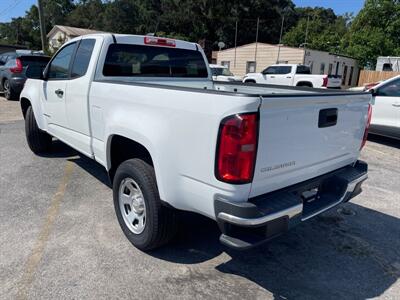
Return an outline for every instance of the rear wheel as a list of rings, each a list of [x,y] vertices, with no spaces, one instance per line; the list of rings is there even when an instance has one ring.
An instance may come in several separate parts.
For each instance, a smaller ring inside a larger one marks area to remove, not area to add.
[[[174,237],[177,229],[177,221],[174,209],[162,205],[157,187],[154,169],[151,165],[139,159],[131,159],[122,163],[118,168],[115,174],[113,186],[113,194],[115,211],[120,225],[125,235],[134,246],[144,251],[153,249],[159,247],[168,242]]]
[[[52,137],[48,134],[40,129],[37,124],[32,108],[32,106],[29,106],[26,112],[25,119],[25,130],[27,142],[29,147],[33,152],[37,154],[44,153],[49,151],[52,143]]]
[[[16,99],[17,95],[16,94],[12,88],[8,79],[5,79],[4,83],[3,84],[4,95],[7,100],[12,100]]]

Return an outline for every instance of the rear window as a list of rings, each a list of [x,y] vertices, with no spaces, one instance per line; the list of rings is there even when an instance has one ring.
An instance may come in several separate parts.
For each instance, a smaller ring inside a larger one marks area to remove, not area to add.
[[[296,74],[311,74],[311,70],[310,67],[306,66],[297,66]]]
[[[46,66],[50,59],[50,57],[42,56],[22,56],[18,58],[21,60],[23,66],[28,66],[32,65],[37,66]]]
[[[208,77],[207,68],[201,52],[193,50],[149,46],[125,44],[111,44],[107,53],[103,70],[103,76],[110,76],[139,77],[177,77],[204,78]]]

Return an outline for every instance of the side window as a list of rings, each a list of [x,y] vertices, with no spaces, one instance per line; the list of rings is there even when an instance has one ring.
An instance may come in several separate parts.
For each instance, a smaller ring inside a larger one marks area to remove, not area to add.
[[[8,59],[5,65],[5,67],[12,67],[16,65],[15,59]]]
[[[276,74],[276,67],[269,67],[265,69],[262,73],[265,74]]]
[[[297,66],[296,74],[311,74],[311,70],[310,67],[302,65],[298,65],[300,66]]]
[[[49,67],[48,74],[48,79],[68,79],[69,75],[69,68],[72,57],[76,44],[77,43],[72,43],[63,48],[60,52],[58,52],[54,59],[52,61]]]
[[[399,97],[400,97],[400,79],[398,79],[391,82],[390,82],[378,89],[378,95],[380,96]]]
[[[71,74],[71,78],[77,78],[85,75],[89,64],[92,53],[95,43],[96,39],[83,39],[80,43],[76,52],[75,58],[73,64]]]
[[[276,69],[276,73],[274,74],[290,74],[291,72],[291,68],[293,67],[289,66],[278,66]]]

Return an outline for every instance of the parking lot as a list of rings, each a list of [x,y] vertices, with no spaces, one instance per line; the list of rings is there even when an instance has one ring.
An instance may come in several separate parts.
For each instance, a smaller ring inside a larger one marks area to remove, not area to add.
[[[120,230],[114,211],[111,192],[105,172],[102,167],[59,142],[55,143],[55,151],[44,157],[34,156],[25,143],[24,125],[17,101],[0,99],[0,299],[53,299],[62,298],[117,299],[157,298],[172,299],[178,298],[315,299],[400,299],[400,143],[386,138],[371,137],[362,153],[362,159],[369,163],[369,178],[364,185],[364,192],[351,202],[324,214],[296,228],[285,235],[259,248],[246,252],[235,252],[220,246],[218,229],[215,223],[200,216],[182,213],[179,235],[172,244],[151,253],[143,253],[132,246]]]

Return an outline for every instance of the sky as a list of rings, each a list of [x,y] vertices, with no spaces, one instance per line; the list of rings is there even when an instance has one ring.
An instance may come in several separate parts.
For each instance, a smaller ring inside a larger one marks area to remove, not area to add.
[[[292,0],[296,5],[298,7],[312,6],[310,7],[318,6],[328,8],[332,8],[336,14],[340,15],[348,12],[352,12],[356,15],[363,6],[364,0]],[[11,18],[25,15],[25,11],[29,9],[32,5],[37,3],[37,0],[0,0],[0,22],[6,22],[11,20]]]

